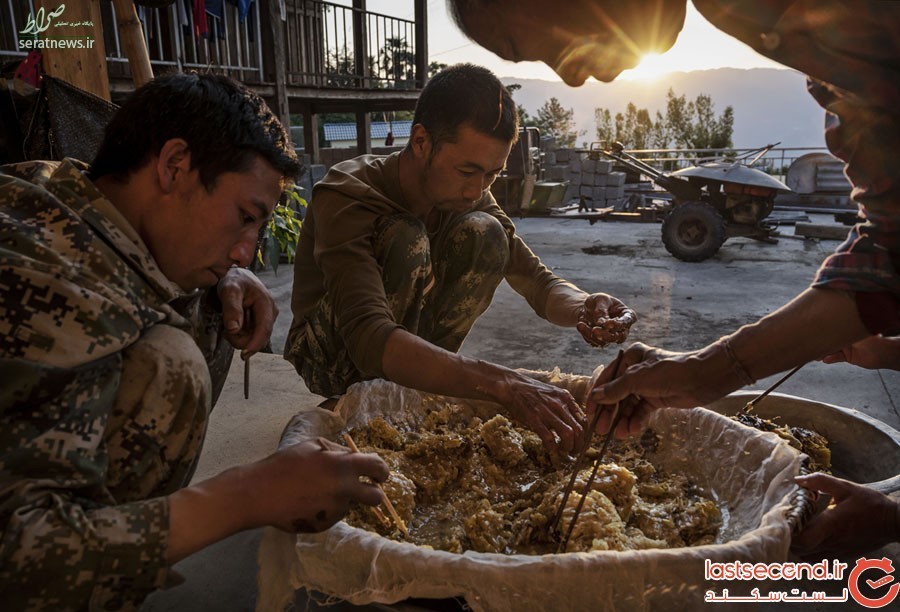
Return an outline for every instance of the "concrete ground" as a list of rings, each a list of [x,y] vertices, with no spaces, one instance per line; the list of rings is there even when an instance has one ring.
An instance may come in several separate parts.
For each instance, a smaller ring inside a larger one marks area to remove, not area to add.
[[[728,240],[716,256],[702,263],[685,263],[671,257],[660,242],[660,224],[596,223],[573,219],[529,218],[516,220],[520,234],[551,269],[588,292],[603,291],[617,296],[634,308],[640,317],[629,339],[681,351],[702,346],[780,307],[810,283],[820,262],[839,244],[833,240],[806,240],[793,237],[793,227],[782,227],[783,237],[774,245],[739,238]],[[243,370],[239,361],[234,365],[213,416],[196,477],[199,481],[227,468],[264,457],[275,449],[283,428],[294,413],[317,404],[320,398],[311,395],[291,367],[277,355],[258,355],[251,360],[250,400],[243,399]],[[547,370],[557,366],[564,372],[588,374],[599,364],[612,360],[616,347],[599,350],[587,346],[576,332],[555,327],[534,315],[525,302],[504,283],[462,348],[463,353],[512,367]],[[255,558],[260,532],[256,530],[234,536],[182,561],[175,567],[188,579],[183,585],[152,595],[142,608],[146,612],[193,610],[243,611],[255,609]],[[823,402],[856,408],[900,430],[900,372],[864,370],[843,364],[810,363],[785,384],[778,391]],[[277,354],[283,346],[290,320],[291,267],[283,264],[276,275],[268,271],[260,275],[279,300],[281,311],[272,342]],[[762,389],[777,380],[777,376],[757,382],[755,388]],[[834,223],[829,216],[811,215],[813,222]],[[359,608],[341,605],[329,609],[338,611]]]

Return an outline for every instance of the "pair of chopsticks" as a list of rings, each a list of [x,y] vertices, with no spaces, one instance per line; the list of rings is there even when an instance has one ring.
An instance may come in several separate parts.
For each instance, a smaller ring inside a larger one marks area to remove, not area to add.
[[[407,540],[409,537],[409,532],[405,523],[399,515],[380,483],[375,483],[377,487],[381,490],[384,496],[384,502],[387,509],[396,526]],[[391,527],[391,523],[388,519],[378,507],[372,507],[373,512],[385,527]],[[349,447],[353,453],[359,453],[360,451],[350,435],[346,432],[343,437]]]
[[[615,431],[625,411],[621,410],[621,401],[615,404],[611,425],[593,465],[592,470],[564,537],[558,544],[557,553],[565,552],[577,521],[582,510],[585,499],[591,488],[603,459],[614,436]],[[580,469],[590,445],[601,411],[597,410],[593,416],[585,435],[585,443],[575,461],[572,474],[563,495],[552,524],[554,528],[558,530],[566,504],[576,482]],[[800,364],[744,406],[740,412],[745,413],[750,412],[756,404],[767,396],[802,368],[804,364]],[[620,350],[616,358],[609,367],[614,367],[614,379],[620,375],[624,352]]]
[[[610,428],[601,447],[599,454],[595,459],[591,473],[567,530],[565,536],[560,542],[557,549],[557,553],[565,551],[576,523],[583,507],[584,501],[596,477],[599,467],[613,437],[620,420],[624,413],[620,408],[621,402],[616,402]],[[558,530],[566,504],[577,480],[578,475],[594,434],[601,411],[598,409],[593,416],[585,433],[585,442],[574,464],[572,474],[566,488],[552,524],[554,529]],[[610,366],[614,368],[614,378],[618,377],[621,373],[624,356],[624,351],[620,350]]]

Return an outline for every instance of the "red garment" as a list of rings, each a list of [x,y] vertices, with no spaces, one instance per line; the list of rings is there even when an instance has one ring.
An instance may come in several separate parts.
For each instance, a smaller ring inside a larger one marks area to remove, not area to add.
[[[208,35],[208,26],[205,7],[205,0],[194,0],[193,5],[193,13],[194,35],[197,40]]]
[[[36,50],[32,50],[20,64],[16,68],[14,76],[15,79],[20,79],[36,88],[40,87],[42,79],[42,55],[40,51]]]

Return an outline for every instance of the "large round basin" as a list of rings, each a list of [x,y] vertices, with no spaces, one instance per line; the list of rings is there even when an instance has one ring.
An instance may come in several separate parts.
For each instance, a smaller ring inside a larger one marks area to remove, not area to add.
[[[754,407],[753,413],[776,423],[807,428],[818,432],[829,440],[832,457],[832,473],[839,477],[870,486],[887,494],[900,490],[900,431],[855,409],[847,408],[780,393],[772,393]],[[759,393],[752,391],[738,391],[710,404],[706,407],[727,416],[736,414]]]

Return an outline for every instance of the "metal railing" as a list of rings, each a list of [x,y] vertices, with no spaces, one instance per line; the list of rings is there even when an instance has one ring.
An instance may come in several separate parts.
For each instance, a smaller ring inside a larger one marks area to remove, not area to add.
[[[417,41],[414,21],[318,0],[286,0],[287,79],[290,85],[321,87],[414,89],[421,86],[416,76]]]
[[[24,58],[28,52],[19,47],[20,38],[20,30],[24,28],[29,17],[34,18],[32,3],[27,0],[0,0],[0,3],[7,5],[3,9],[3,17],[0,21],[0,57],[4,63],[17,58]]]
[[[251,2],[248,14],[241,18],[238,8],[229,2],[222,2],[222,16],[216,16],[206,13],[202,23],[195,19],[192,0],[178,0],[166,7],[155,9],[139,6],[138,11],[151,63],[156,73],[165,72],[167,68],[178,70],[194,69],[221,72],[243,81],[264,81],[259,8],[260,2]],[[33,3],[28,0],[0,0],[10,17],[0,20],[0,59],[5,61],[26,56],[27,52],[19,48],[20,30],[34,14]],[[100,3],[106,57],[112,76],[128,75],[128,60],[123,51],[116,25],[116,13],[111,2]]]
[[[241,18],[238,7],[223,1],[221,17],[207,13],[199,20],[194,17],[192,1],[176,0],[173,4],[161,9],[138,7],[138,15],[141,21],[151,63],[155,67],[170,67],[182,71],[186,69],[209,70],[226,74],[242,81],[264,81],[259,9],[259,2],[251,3],[248,14]],[[104,34],[108,62],[128,64],[119,40],[114,7],[110,4],[104,4],[103,16]]]
[[[286,77],[288,85],[358,89],[419,89],[424,75],[416,74],[426,42],[417,40],[416,21],[320,0],[285,0],[284,41],[277,38],[273,43],[286,49]],[[172,5],[157,9],[138,7],[150,59],[156,74],[170,70],[196,69],[223,72],[244,82],[264,82],[267,73],[261,41],[263,31],[268,32],[268,7],[259,1],[251,3],[248,15],[241,19],[238,7],[225,0],[221,17],[205,14],[206,30],[195,19],[192,0],[176,0]],[[22,58],[28,53],[19,46],[19,32],[34,13],[31,0],[0,0],[0,62]],[[111,2],[100,2],[103,38],[111,78],[129,77],[128,62],[119,39],[115,11]]]

